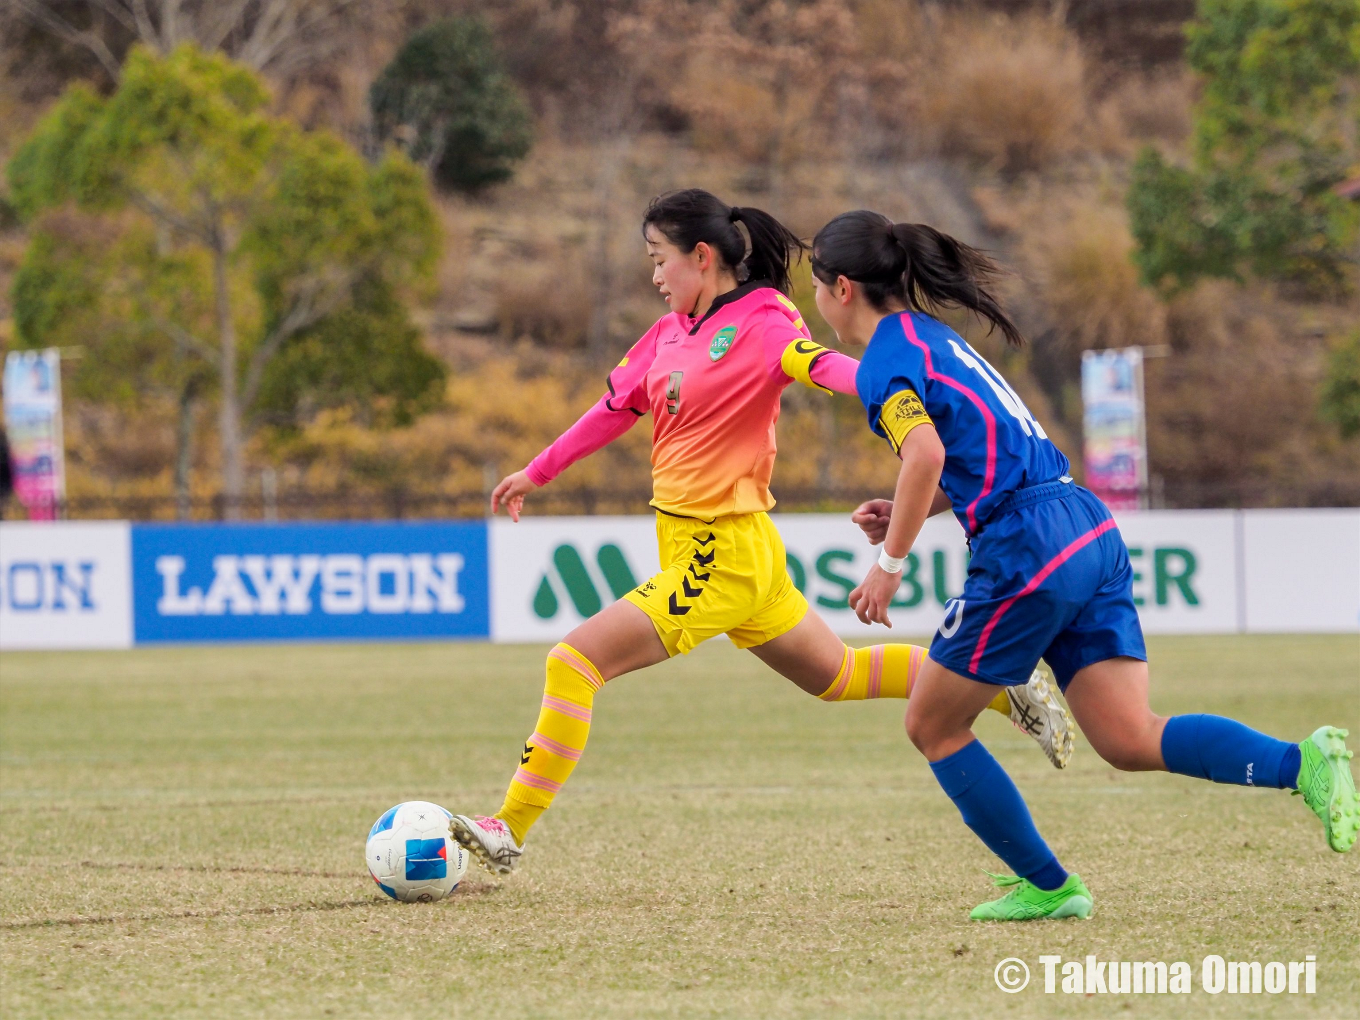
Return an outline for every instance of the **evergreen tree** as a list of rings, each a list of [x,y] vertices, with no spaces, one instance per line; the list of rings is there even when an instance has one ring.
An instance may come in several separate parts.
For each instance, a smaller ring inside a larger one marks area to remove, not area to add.
[[[369,102],[379,139],[400,141],[412,159],[428,167],[436,185],[443,190],[472,192],[511,178],[513,165],[526,155],[532,142],[531,121],[527,105],[497,58],[493,37],[485,22],[478,18],[458,17],[442,20],[412,35],[370,88]]]
[[[1145,149],[1135,163],[1128,201],[1137,248],[1135,259],[1148,283],[1170,289],[1184,288],[1203,276],[1241,279],[1249,275],[1291,283],[1318,294],[1345,289],[1349,265],[1354,263],[1360,207],[1334,192],[1360,159],[1360,4],[1353,0],[1200,0],[1197,19],[1187,29],[1189,63],[1203,77],[1204,93],[1195,111],[1193,157],[1188,169],[1170,164],[1154,149]]]

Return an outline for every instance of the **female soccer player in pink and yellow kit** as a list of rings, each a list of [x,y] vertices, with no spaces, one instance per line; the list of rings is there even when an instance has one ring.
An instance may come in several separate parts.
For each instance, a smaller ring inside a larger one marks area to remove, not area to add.
[[[728,206],[707,192],[692,188],[654,200],[644,217],[643,232],[658,288],[672,310],[647,331],[607,377],[607,394],[525,469],[504,479],[492,493],[492,511],[503,504],[516,521],[525,497],[573,463],[619,437],[644,415],[652,413],[654,498],[662,571],[578,627],[548,654],[546,688],[536,729],[527,741],[502,807],[494,817],[454,816],[451,832],[490,870],[508,873],[519,859],[527,832],[566,781],[585,748],[595,693],[614,677],[689,651],[708,638],[725,634],[808,692],[830,701],[909,696],[912,678],[925,660],[924,649],[902,643],[852,649],[835,636],[788,577],[784,545],[768,515],[781,393],[793,380],[827,392],[855,394],[856,361],[815,343],[787,292],[790,255],[806,246],[791,232],[761,210]],[[1060,768],[1071,750],[1070,722],[1040,675],[1030,683],[998,694],[992,706],[1034,735]]]

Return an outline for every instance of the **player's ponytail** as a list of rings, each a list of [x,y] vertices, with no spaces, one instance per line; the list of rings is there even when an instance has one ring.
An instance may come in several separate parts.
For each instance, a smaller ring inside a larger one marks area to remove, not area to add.
[[[841,214],[823,227],[813,240],[812,272],[825,284],[833,284],[839,275],[861,284],[870,303],[882,311],[893,299],[911,310],[928,313],[942,308],[961,307],[973,312],[1000,329],[1008,342],[1017,347],[1024,345],[1024,337],[991,291],[992,284],[1004,272],[988,255],[925,224],[894,223],[885,216],[865,209]]]
[[[786,294],[790,289],[790,264],[792,253],[806,251],[807,245],[790,230],[768,213],[756,208],[728,206],[712,194],[701,189],[687,189],[658,196],[648,206],[642,222],[643,235],[652,226],[683,252],[691,252],[701,241],[709,244],[719,255],[724,265],[732,270],[740,282],[763,280]],[[746,240],[737,223],[745,226],[750,239],[749,253]]]

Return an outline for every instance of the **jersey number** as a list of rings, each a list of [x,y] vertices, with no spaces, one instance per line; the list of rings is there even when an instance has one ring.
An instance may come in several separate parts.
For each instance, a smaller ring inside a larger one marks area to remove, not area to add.
[[[670,374],[668,387],[666,393],[667,409],[670,414],[678,414],[680,401],[680,389],[684,373],[683,371],[674,371]]]
[[[969,367],[985,380],[1000,402],[1019,423],[1026,435],[1047,439],[1046,433],[1029,412],[1019,397],[996,371],[969,347],[962,347],[951,337],[949,343],[956,355]]]

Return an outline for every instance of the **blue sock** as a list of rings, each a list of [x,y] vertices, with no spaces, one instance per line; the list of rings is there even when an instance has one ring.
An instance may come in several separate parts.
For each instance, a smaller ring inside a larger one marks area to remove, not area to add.
[[[1301,765],[1301,751],[1298,744],[1290,744],[1284,754],[1279,765],[1278,776],[1279,789],[1296,789],[1298,785],[1298,776]]]
[[[965,822],[984,843],[1018,875],[1028,879],[1041,889],[1050,890],[1060,887],[1066,880],[1067,874],[1035,828],[1026,804],[1008,775],[980,742],[974,740],[955,753],[930,765],[941,786],[959,809]]]
[[[1161,750],[1165,764],[1171,772],[1221,783],[1284,789],[1296,786],[1301,757],[1297,746],[1263,734],[1233,720],[1212,715],[1196,714],[1171,717],[1164,728]]]

